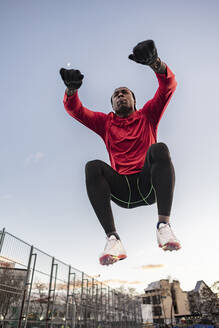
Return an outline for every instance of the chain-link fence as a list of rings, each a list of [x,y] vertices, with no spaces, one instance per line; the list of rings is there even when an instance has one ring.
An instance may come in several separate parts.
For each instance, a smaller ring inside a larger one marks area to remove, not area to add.
[[[101,282],[70,266],[62,262],[7,232],[3,229],[0,233],[0,328],[7,328],[11,327],[26,328],[103,328],[119,327],[123,328],[142,327],[141,302],[131,296],[116,291]]]

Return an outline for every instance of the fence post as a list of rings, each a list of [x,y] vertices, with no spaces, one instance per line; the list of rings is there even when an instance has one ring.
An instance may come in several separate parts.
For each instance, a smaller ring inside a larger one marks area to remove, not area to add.
[[[66,302],[66,313],[65,328],[67,328],[68,321],[70,321],[69,312],[69,303],[70,289],[70,285],[71,281],[70,283],[71,271],[71,266],[69,266],[68,275],[67,289]]]
[[[27,307],[26,311],[25,320],[24,328],[26,328],[27,324],[27,320],[29,309],[30,300],[31,294],[33,283],[34,276],[36,263],[37,255],[38,254],[33,254],[32,252],[32,256],[34,256],[34,262],[32,270],[32,274],[30,284],[29,282],[30,288],[29,286],[28,300]]]
[[[69,266],[68,278],[67,289],[66,308],[66,313],[65,328],[69,327],[68,322],[70,323],[71,327],[72,328],[74,328],[76,323],[76,305],[74,292],[75,284],[75,275],[74,271],[72,274],[72,269],[70,265]],[[71,293],[70,291],[71,281],[71,277],[72,275],[74,276],[73,283],[73,289]],[[71,302],[70,304],[69,299],[71,296]],[[70,305],[71,307],[71,312],[70,309]]]
[[[0,255],[2,250],[2,249],[4,241],[5,236],[6,232],[4,227],[1,232],[0,245]]]
[[[53,316],[53,312],[55,296],[56,286],[57,272],[58,268],[58,264],[55,264],[55,259],[53,256],[52,260],[51,267],[50,279],[48,295],[47,313],[46,314],[46,328],[49,327],[50,323],[51,320],[52,322]],[[56,268],[55,273],[54,286],[52,290],[53,279],[53,275],[54,267]],[[51,310],[50,308],[51,300],[52,297],[52,303]],[[53,291],[53,297],[50,296]],[[49,317],[50,315],[50,319]]]
[[[19,319],[18,328],[21,328],[22,326],[23,315],[24,307],[26,299],[27,291],[28,291],[29,279],[30,274],[31,262],[33,254],[33,246],[31,246],[31,247],[28,263],[27,272],[25,280],[25,287],[22,301],[20,313]],[[28,315],[28,314],[29,313],[25,314]]]

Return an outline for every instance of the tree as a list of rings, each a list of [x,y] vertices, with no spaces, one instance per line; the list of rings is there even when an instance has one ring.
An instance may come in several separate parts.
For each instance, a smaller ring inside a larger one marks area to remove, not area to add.
[[[123,294],[127,294],[131,296],[136,296],[140,295],[135,288],[131,287],[126,287],[123,285],[122,285],[118,288],[116,288],[117,291]]]
[[[37,280],[34,285],[33,289],[35,294],[33,299],[32,300],[32,308],[35,307],[35,308],[34,312],[38,314],[39,318],[43,316],[43,314],[46,310],[47,305],[48,301],[48,288],[47,284],[44,283],[39,280]],[[38,311],[38,306],[41,309],[39,310]]]
[[[217,310],[218,300],[217,294],[213,293],[211,289],[206,285],[201,289],[200,295],[201,297],[200,307],[201,313],[209,319],[212,319],[214,314]]]
[[[24,290],[24,281],[26,274],[26,270],[21,270],[12,268],[4,267],[0,267],[0,314],[3,318],[3,320],[5,320],[7,316],[9,320],[10,319],[17,314],[18,311],[17,311],[22,299]]]
[[[211,287],[211,290],[215,293],[216,293],[219,298],[219,281],[216,281],[216,283],[215,281]]]
[[[189,292],[190,304],[190,310],[192,314],[196,316],[196,320],[199,320],[200,323],[204,320],[202,319],[207,319],[211,321],[215,319],[218,314],[219,316],[219,300],[216,293],[213,292],[211,288],[204,283],[204,281],[199,281],[197,286],[199,286],[193,291]],[[218,282],[215,282],[213,286],[216,289],[218,285]]]

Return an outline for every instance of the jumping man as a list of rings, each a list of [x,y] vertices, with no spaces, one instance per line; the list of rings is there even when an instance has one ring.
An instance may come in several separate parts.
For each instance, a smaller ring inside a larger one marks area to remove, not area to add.
[[[134,93],[128,87],[118,87],[113,93],[111,100],[113,111],[108,114],[92,111],[83,106],[78,95],[78,90],[81,86],[84,77],[79,70],[61,68],[60,73],[67,88],[64,97],[64,105],[67,112],[78,121],[98,134],[104,141],[110,158],[111,166],[100,160],[89,161],[86,165],[86,183],[88,196],[99,221],[107,236],[107,242],[104,251],[99,258],[101,265],[109,265],[127,257],[126,253],[115,227],[111,204],[111,200],[121,207],[130,208],[157,203],[158,212],[157,237],[159,247],[166,251],[178,250],[181,246],[174,234],[169,223],[174,190],[175,178],[174,169],[168,148],[165,144],[157,142],[157,131],[159,122],[176,88],[177,83],[174,75],[167,65],[158,58],[157,50],[153,40],[149,40],[138,43],[133,49],[133,53],[128,58],[140,64],[150,66],[157,76],[159,86],[153,98],[147,102],[141,109],[136,110],[136,101]]]

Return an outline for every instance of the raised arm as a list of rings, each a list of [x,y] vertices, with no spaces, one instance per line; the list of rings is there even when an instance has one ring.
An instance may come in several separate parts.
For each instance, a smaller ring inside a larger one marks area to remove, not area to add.
[[[140,64],[150,66],[156,73],[165,74],[166,74],[166,64],[159,59],[157,51],[155,44],[153,40],[147,40],[139,43],[133,48],[133,53],[129,55],[129,59],[130,59]]]
[[[156,47],[153,40],[148,40],[138,43],[133,49],[133,54],[129,55],[129,59],[130,59],[140,64],[150,66],[156,74],[158,80],[159,86],[153,98],[147,102],[141,110],[147,117],[154,127],[156,129],[161,118],[169,102],[171,97],[176,89],[177,83],[175,79],[175,76],[172,72],[167,66],[158,56]]]
[[[82,81],[84,77],[79,70],[72,70],[74,69],[68,70],[63,68],[59,71],[64,83],[67,87],[65,91],[64,100],[64,106],[69,115],[76,119],[78,121],[98,134],[103,138],[105,134],[105,126],[107,115],[103,113],[97,112],[92,111],[83,106],[79,98],[77,90],[81,87]]]

